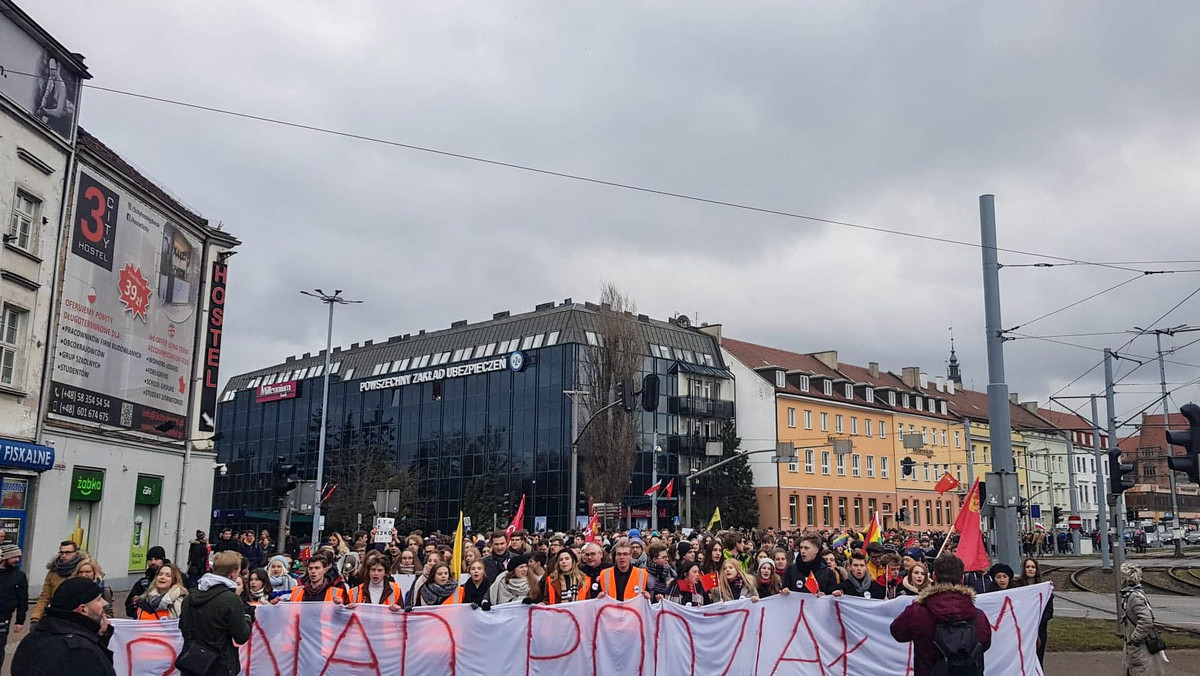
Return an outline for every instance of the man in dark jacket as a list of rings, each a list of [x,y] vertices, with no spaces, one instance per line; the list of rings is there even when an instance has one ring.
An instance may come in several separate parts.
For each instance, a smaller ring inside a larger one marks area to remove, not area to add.
[[[212,567],[213,571],[201,577],[197,591],[187,595],[184,599],[179,621],[179,629],[184,641],[185,652],[189,643],[197,643],[218,652],[218,657],[213,668],[204,674],[193,675],[183,672],[187,676],[233,676],[239,673],[240,665],[236,646],[246,643],[250,637],[250,625],[246,607],[236,593],[236,583],[231,579],[237,575],[241,565],[241,555],[233,551],[223,551],[214,555]]]
[[[815,581],[818,589],[815,595],[827,595],[832,593],[836,586],[836,579],[834,574],[819,555],[823,545],[819,535],[805,535],[801,540],[799,547],[799,555],[793,563],[787,567],[784,579],[784,588],[794,592],[813,593],[805,586],[811,574]]]
[[[863,598],[884,599],[886,590],[883,586],[869,576],[867,570],[867,556],[861,551],[852,551],[848,568],[849,576],[836,587],[833,593],[835,597],[845,595]]]
[[[509,558],[513,555],[508,548],[508,537],[505,531],[494,531],[491,536],[491,550],[488,556],[483,559],[488,580],[493,582],[500,572],[505,572]]]
[[[65,674],[73,676],[115,676],[112,652],[106,647],[113,631],[104,615],[105,603],[101,587],[87,578],[69,578],[57,587],[42,619],[18,645],[13,658],[12,673],[24,676],[47,676]]]
[[[11,626],[13,632],[18,634],[24,629],[28,605],[28,579],[19,566],[22,552],[15,544],[2,544],[0,548],[0,646],[6,645]],[[0,665],[3,664],[4,653],[0,650]],[[15,624],[11,624],[15,610]]]
[[[138,618],[136,606],[137,601],[142,597],[151,586],[158,571],[164,564],[170,562],[165,556],[165,549],[160,546],[152,546],[147,551],[147,568],[143,576],[136,581],[127,596],[125,603],[126,616],[134,619]]]
[[[945,555],[934,561],[932,573],[935,583],[923,591],[891,624],[890,631],[896,641],[914,643],[914,676],[929,676],[934,665],[941,659],[941,652],[933,639],[938,626],[956,622],[970,622],[974,630],[974,640],[981,649],[980,653],[985,652],[991,645],[991,628],[986,615],[974,605],[974,590],[962,584],[964,569],[963,562],[955,556]]]
[[[204,573],[209,572],[209,547],[204,530],[197,530],[195,539],[189,545],[187,574],[190,582],[194,585]]]

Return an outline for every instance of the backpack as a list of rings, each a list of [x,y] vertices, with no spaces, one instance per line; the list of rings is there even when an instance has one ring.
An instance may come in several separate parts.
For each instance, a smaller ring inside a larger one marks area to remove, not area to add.
[[[931,676],[984,676],[984,651],[977,639],[974,624],[974,618],[966,621],[938,622],[935,626],[933,642],[940,655],[930,671]]]

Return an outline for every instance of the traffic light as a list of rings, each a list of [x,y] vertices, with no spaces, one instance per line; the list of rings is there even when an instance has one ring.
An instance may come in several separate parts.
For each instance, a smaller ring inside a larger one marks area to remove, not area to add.
[[[1053,509],[1053,523],[1057,524],[1062,521],[1063,513],[1063,509],[1056,505]]]
[[[905,457],[900,463],[903,476],[912,476],[915,471],[916,461],[909,457]]]
[[[586,492],[580,491],[577,496],[576,513],[577,515],[581,514],[585,515],[589,514],[589,502]]]
[[[1200,407],[1193,403],[1188,403],[1181,407],[1181,413],[1189,422],[1189,430],[1166,430],[1166,439],[1170,444],[1184,447],[1186,451],[1185,457],[1168,457],[1169,468],[1173,471],[1185,472],[1192,483],[1200,483],[1200,441]]]
[[[510,519],[513,514],[511,496],[511,492],[505,492],[503,495],[503,516]]]
[[[1125,475],[1133,473],[1136,469],[1135,465],[1121,462],[1121,450],[1113,447],[1108,453],[1108,464],[1110,485],[1109,490],[1112,495],[1118,496],[1135,485],[1134,476],[1126,477]]]
[[[908,507],[900,507],[897,517],[897,520],[902,523],[908,523]]]
[[[298,470],[297,465],[293,464],[286,464],[284,456],[277,456],[277,460],[273,469],[273,490],[276,497],[282,498],[288,495],[291,491],[297,487],[298,481],[294,476]]]
[[[617,400],[625,411],[632,412],[635,407],[635,397],[634,384],[632,380],[622,380],[616,384],[616,392]]]
[[[647,374],[643,379],[642,383],[641,400],[641,405],[644,411],[653,412],[657,410],[659,402],[659,377],[654,374]]]

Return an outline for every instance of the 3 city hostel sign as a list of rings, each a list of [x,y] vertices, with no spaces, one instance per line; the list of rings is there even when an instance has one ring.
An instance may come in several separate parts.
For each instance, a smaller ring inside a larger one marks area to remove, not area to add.
[[[493,372],[507,369],[516,372],[522,371],[529,360],[522,352],[518,351],[507,355],[462,365],[441,367],[409,374],[391,376],[360,382],[360,392],[394,388],[408,385]]]

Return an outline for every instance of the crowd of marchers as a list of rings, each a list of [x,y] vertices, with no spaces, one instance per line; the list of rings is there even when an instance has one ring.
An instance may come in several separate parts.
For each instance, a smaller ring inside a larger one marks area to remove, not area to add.
[[[483,613],[504,603],[557,604],[603,597],[624,601],[640,595],[653,602],[703,606],[739,599],[755,601],[778,594],[887,599],[909,595],[950,617],[973,605],[973,595],[1043,581],[1037,559],[1026,559],[1019,574],[1002,564],[953,577],[953,566],[937,576],[938,560],[955,560],[956,543],[938,532],[885,531],[877,541],[864,543],[863,534],[847,531],[708,530],[687,532],[625,530],[601,531],[588,536],[581,532],[530,534],[523,530],[466,535],[460,544],[462,577],[454,575],[455,536],[414,532],[377,541],[374,530],[355,533],[348,538],[333,532],[315,553],[301,552],[291,536],[280,546],[266,534],[221,532],[212,544],[198,532],[184,568],[171,562],[160,547],[150,548],[146,573],[127,595],[125,616],[146,621],[178,619],[186,643],[179,666],[182,673],[237,674],[236,645],[247,641],[256,606],[292,602],[326,602],[352,608],[359,604],[380,604],[400,613],[422,605],[467,604]],[[28,619],[38,636],[23,640],[14,660],[30,665],[54,659],[55,646],[81,656],[79,642],[101,658],[68,670],[75,676],[113,673],[106,643],[114,608],[99,565],[69,540],[48,565],[42,592]],[[0,554],[0,599],[4,599],[20,556],[10,544]],[[26,623],[25,604],[16,602],[8,613],[17,613],[13,631],[21,632]],[[1054,609],[1049,605],[1039,627],[1038,654],[1044,653],[1047,624]],[[923,644],[894,627],[897,640],[915,640],[919,657]],[[29,670],[22,673],[63,673],[58,664],[50,671]],[[213,661],[194,661],[202,652]]]

